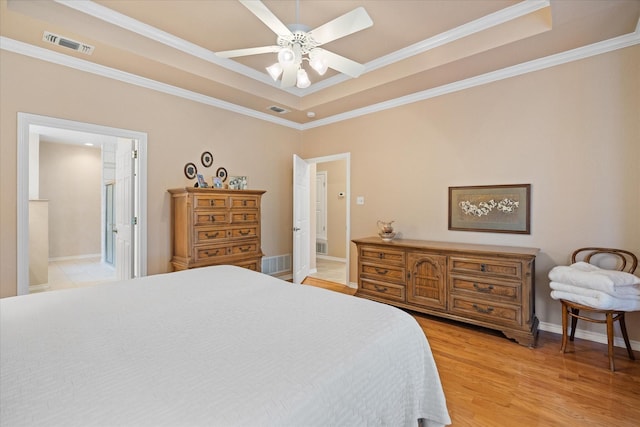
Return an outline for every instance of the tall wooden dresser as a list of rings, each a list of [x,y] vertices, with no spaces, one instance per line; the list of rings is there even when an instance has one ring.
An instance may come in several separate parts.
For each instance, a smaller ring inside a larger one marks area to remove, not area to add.
[[[539,250],[535,248],[483,245],[399,239],[384,243],[378,236],[353,240],[358,249],[358,296],[416,311],[498,330],[523,345],[534,347],[537,336],[538,320],[535,314],[535,258]]]
[[[263,255],[261,248],[261,217],[260,213],[261,197],[265,192],[261,190],[228,190],[208,188],[187,187],[178,189],[170,189],[171,197],[173,255],[171,261],[174,271],[213,265],[230,264],[248,268],[255,271],[261,271],[261,259]]]

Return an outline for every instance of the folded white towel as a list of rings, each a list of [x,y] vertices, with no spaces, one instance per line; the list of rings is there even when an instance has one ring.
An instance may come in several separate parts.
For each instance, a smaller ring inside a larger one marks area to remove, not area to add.
[[[627,286],[618,288],[615,292],[608,292],[603,290],[599,290],[557,282],[552,281],[550,284],[551,289],[561,291],[574,293],[579,295],[590,296],[596,295],[603,292],[608,294],[616,298],[625,299],[636,299],[640,300],[640,285],[634,286]]]
[[[552,290],[551,295],[552,298],[557,300],[561,299],[596,308],[595,309],[629,311],[636,311],[640,310],[640,299],[634,298],[625,299],[617,298],[603,292],[592,290],[586,290],[591,292],[591,295],[578,294],[559,290]]]
[[[621,289],[628,287],[634,288],[624,294],[635,294],[635,290],[640,288],[640,278],[632,274],[626,272],[609,270],[602,269],[594,265],[583,262],[579,262],[568,266],[555,266],[549,273],[549,279],[554,282],[563,283],[601,291],[615,296],[620,293]]]

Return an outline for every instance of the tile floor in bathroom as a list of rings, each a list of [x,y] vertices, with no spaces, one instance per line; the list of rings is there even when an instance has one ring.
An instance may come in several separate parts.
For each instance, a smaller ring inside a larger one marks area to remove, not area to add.
[[[48,283],[45,285],[30,286],[30,293],[49,291],[89,286],[104,282],[116,280],[115,268],[109,264],[102,262],[99,256],[95,257],[67,260],[50,261],[48,271]]]

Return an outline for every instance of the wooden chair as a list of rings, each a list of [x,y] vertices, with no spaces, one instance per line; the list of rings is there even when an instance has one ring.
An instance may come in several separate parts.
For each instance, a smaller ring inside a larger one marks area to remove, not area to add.
[[[576,325],[578,319],[601,324],[606,323],[607,327],[607,335],[609,366],[611,371],[615,371],[614,358],[614,348],[613,344],[614,340],[613,327],[615,321],[619,321],[620,327],[630,360],[635,360],[626,329],[625,318],[625,311],[615,310],[607,310],[599,309],[579,304],[569,301],[561,299],[562,307],[562,321],[563,333],[561,350],[564,354],[567,343],[567,334],[568,318],[571,317],[571,330],[569,340],[574,341]],[[617,249],[590,247],[576,249],[571,256],[571,263],[582,261],[595,264],[591,261],[594,256],[603,255],[613,256],[617,264],[614,268],[607,267],[607,269],[625,271],[629,273],[633,273],[637,267],[638,261],[637,257],[632,253],[628,251]],[[591,317],[580,315],[580,311],[584,312],[588,312],[589,315],[594,314],[604,315],[605,319]]]

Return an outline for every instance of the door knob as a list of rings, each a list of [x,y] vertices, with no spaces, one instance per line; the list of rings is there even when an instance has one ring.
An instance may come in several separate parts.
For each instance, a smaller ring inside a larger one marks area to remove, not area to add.
[[[296,231],[300,231],[301,229],[297,227],[293,227],[293,231],[295,232]]]

